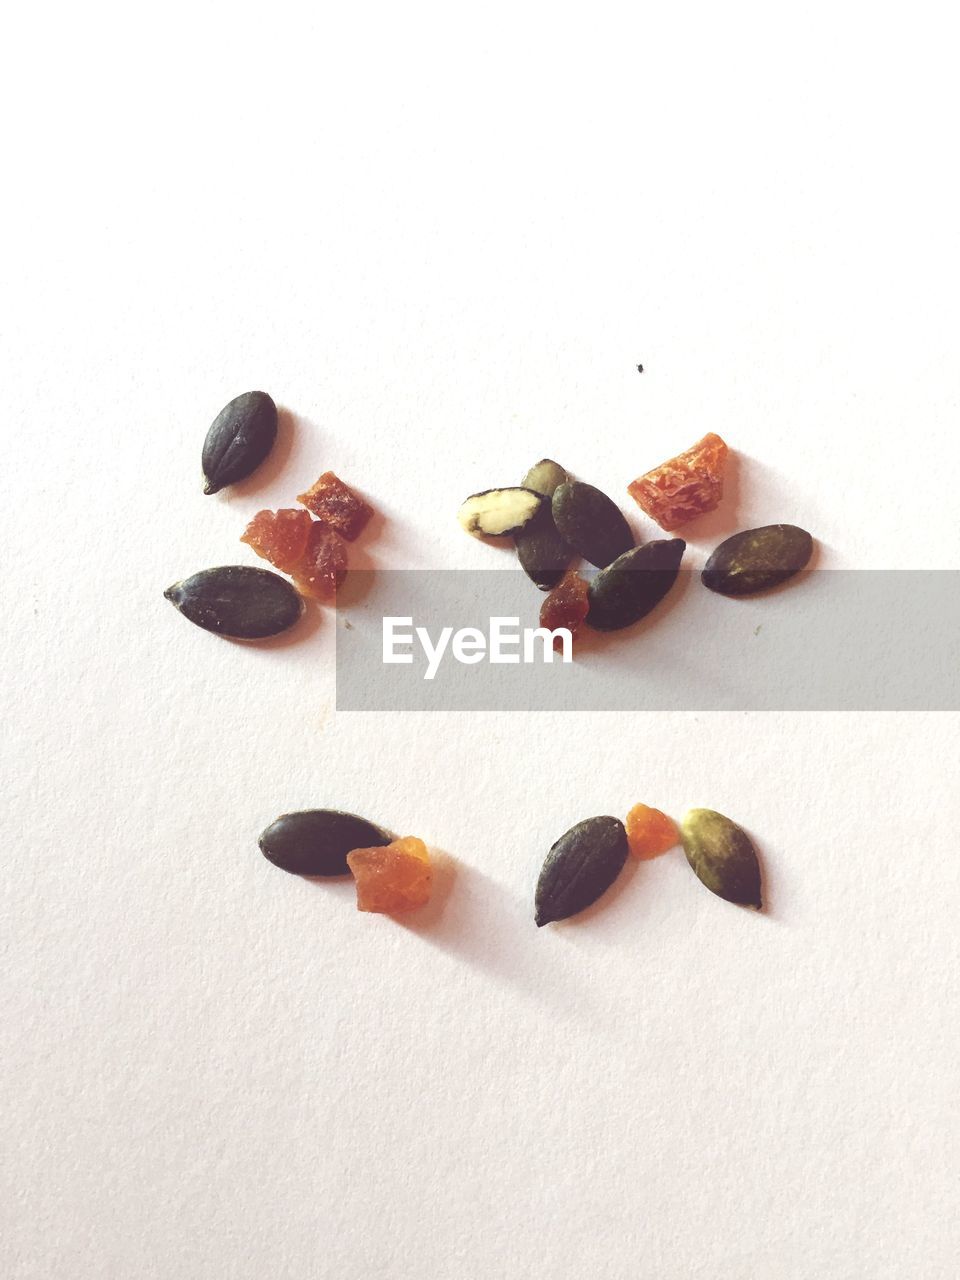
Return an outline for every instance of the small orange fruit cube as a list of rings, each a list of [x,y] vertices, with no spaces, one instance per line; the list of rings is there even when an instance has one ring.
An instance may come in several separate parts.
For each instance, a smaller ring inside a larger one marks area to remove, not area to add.
[[[373,509],[332,472],[328,471],[322,475],[309,490],[298,496],[298,500],[325,524],[336,531],[345,539],[352,541],[357,537],[373,514]]]
[[[312,522],[309,512],[298,509],[282,509],[277,511],[263,510],[257,513],[250,522],[240,540],[248,545],[260,556],[282,571],[289,572],[298,564],[306,551]]]
[[[629,811],[625,823],[630,851],[635,856],[642,859],[652,858],[669,850],[680,842],[679,830],[673,820],[660,811],[642,804],[637,804]]]
[[[693,446],[633,481],[628,487],[628,491],[642,509],[666,531],[671,531],[699,516],[715,509],[722,498],[724,473],[728,450],[726,443],[716,433],[709,433]]]
[[[415,837],[403,837],[384,847],[362,848],[348,853],[347,862],[356,882],[358,911],[395,914],[426,905],[431,898],[432,874],[429,855],[424,842]]]
[[[312,522],[305,552],[298,564],[291,570],[295,585],[301,594],[320,600],[331,601],[335,599],[337,591],[346,577],[348,560],[346,544],[336,532],[319,522]]]

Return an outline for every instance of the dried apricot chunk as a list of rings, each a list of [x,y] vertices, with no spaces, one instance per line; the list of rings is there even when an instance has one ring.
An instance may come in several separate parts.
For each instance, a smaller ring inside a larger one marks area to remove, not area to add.
[[[309,534],[306,551],[300,561],[291,571],[296,585],[301,594],[322,600],[332,600],[346,576],[347,568],[347,549],[340,535],[320,522],[313,522]]]
[[[290,572],[302,558],[307,548],[312,520],[309,512],[298,509],[282,509],[277,511],[263,510],[257,513],[250,522],[240,540],[250,546],[257,554],[284,572]]]
[[[373,514],[373,508],[358,496],[332,472],[323,473],[309,490],[298,496],[298,500],[327,525],[349,541],[353,541],[360,533]]]
[[[680,843],[680,835],[677,827],[672,819],[657,809],[638,803],[628,813],[625,823],[630,851],[634,856],[643,859],[653,858],[667,851]]]
[[[672,531],[691,520],[716,508],[722,498],[724,470],[729,447],[716,433],[709,433],[693,446],[633,481],[628,487],[628,491],[642,509],[666,531]]]
[[[588,586],[578,573],[569,570],[560,582],[544,599],[540,612],[540,626],[552,631],[558,628],[567,628],[571,634],[571,639],[575,636],[589,609]],[[563,646],[562,637],[554,636],[553,647],[560,651]]]
[[[386,846],[356,849],[347,854],[347,862],[356,882],[358,911],[393,914],[423,906],[430,902],[432,877],[429,855],[424,842],[415,837],[403,837]]]

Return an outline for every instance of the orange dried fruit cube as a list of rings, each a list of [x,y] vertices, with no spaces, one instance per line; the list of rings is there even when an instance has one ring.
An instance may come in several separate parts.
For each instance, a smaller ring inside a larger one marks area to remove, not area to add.
[[[573,638],[589,611],[588,585],[575,571],[568,571],[560,582],[546,597],[540,609],[540,623],[542,627],[552,631],[561,627],[569,629]],[[553,639],[553,647],[558,650],[562,649],[562,638],[558,636]]]
[[[415,837],[403,837],[386,846],[356,849],[347,854],[347,862],[356,882],[358,911],[393,914],[425,906],[430,901],[432,873],[428,851],[423,841]]]
[[[628,813],[625,823],[630,851],[635,856],[642,859],[652,858],[669,850],[680,842],[679,830],[673,820],[657,809],[638,803]]]
[[[298,509],[282,509],[277,511],[263,510],[257,513],[250,522],[240,540],[248,545],[260,556],[284,572],[290,572],[298,563],[306,552],[312,521],[308,512]]]
[[[313,522],[310,529],[306,550],[298,564],[291,570],[294,581],[301,594],[320,600],[334,600],[338,588],[346,577],[347,567],[347,548],[340,535],[320,522]]]
[[[642,509],[666,531],[672,531],[698,516],[714,510],[722,499],[724,470],[729,448],[716,433],[709,433],[693,446],[633,481],[628,487],[628,491]]]
[[[328,471],[322,475],[309,490],[298,496],[298,500],[323,522],[349,541],[356,538],[373,514],[373,509],[332,472]]]

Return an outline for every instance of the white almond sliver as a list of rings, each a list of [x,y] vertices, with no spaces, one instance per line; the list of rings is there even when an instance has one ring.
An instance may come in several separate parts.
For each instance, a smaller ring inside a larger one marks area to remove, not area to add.
[[[458,519],[465,530],[474,536],[502,536],[514,533],[525,526],[538,512],[544,501],[543,496],[522,486],[490,490],[472,495],[463,503],[458,513]]]

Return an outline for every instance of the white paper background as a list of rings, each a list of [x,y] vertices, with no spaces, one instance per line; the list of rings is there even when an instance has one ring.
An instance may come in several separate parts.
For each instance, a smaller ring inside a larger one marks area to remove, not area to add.
[[[364,561],[399,567],[500,566],[496,552],[462,536],[452,517],[466,492],[514,479],[545,452],[611,491],[711,429],[742,454],[725,521],[795,520],[818,534],[824,564],[860,567],[958,567],[956,41],[945,6],[822,6],[346,6],[24,7],[3,40],[6,195],[3,210],[4,765],[2,1273],[20,1280],[581,1277],[729,1280],[933,1280],[957,1275],[957,717],[944,715],[333,716],[333,613],[293,644],[254,650],[219,641],[180,620],[160,592],[196,568],[254,558],[236,539],[254,510],[284,504],[327,467],[364,489],[387,519]],[[536,931],[531,892],[546,848],[573,821],[641,800],[673,812],[708,804],[743,821],[763,849],[770,912],[761,918],[732,909],[700,888],[677,853],[637,868],[579,925]],[[407,926],[355,913],[350,883],[319,886],[279,873],[258,855],[255,836],[280,811],[318,804],[345,807],[427,840],[457,861],[443,901]],[[205,428],[227,398],[265,387],[296,419],[264,475],[217,499],[200,496],[198,458]]]

